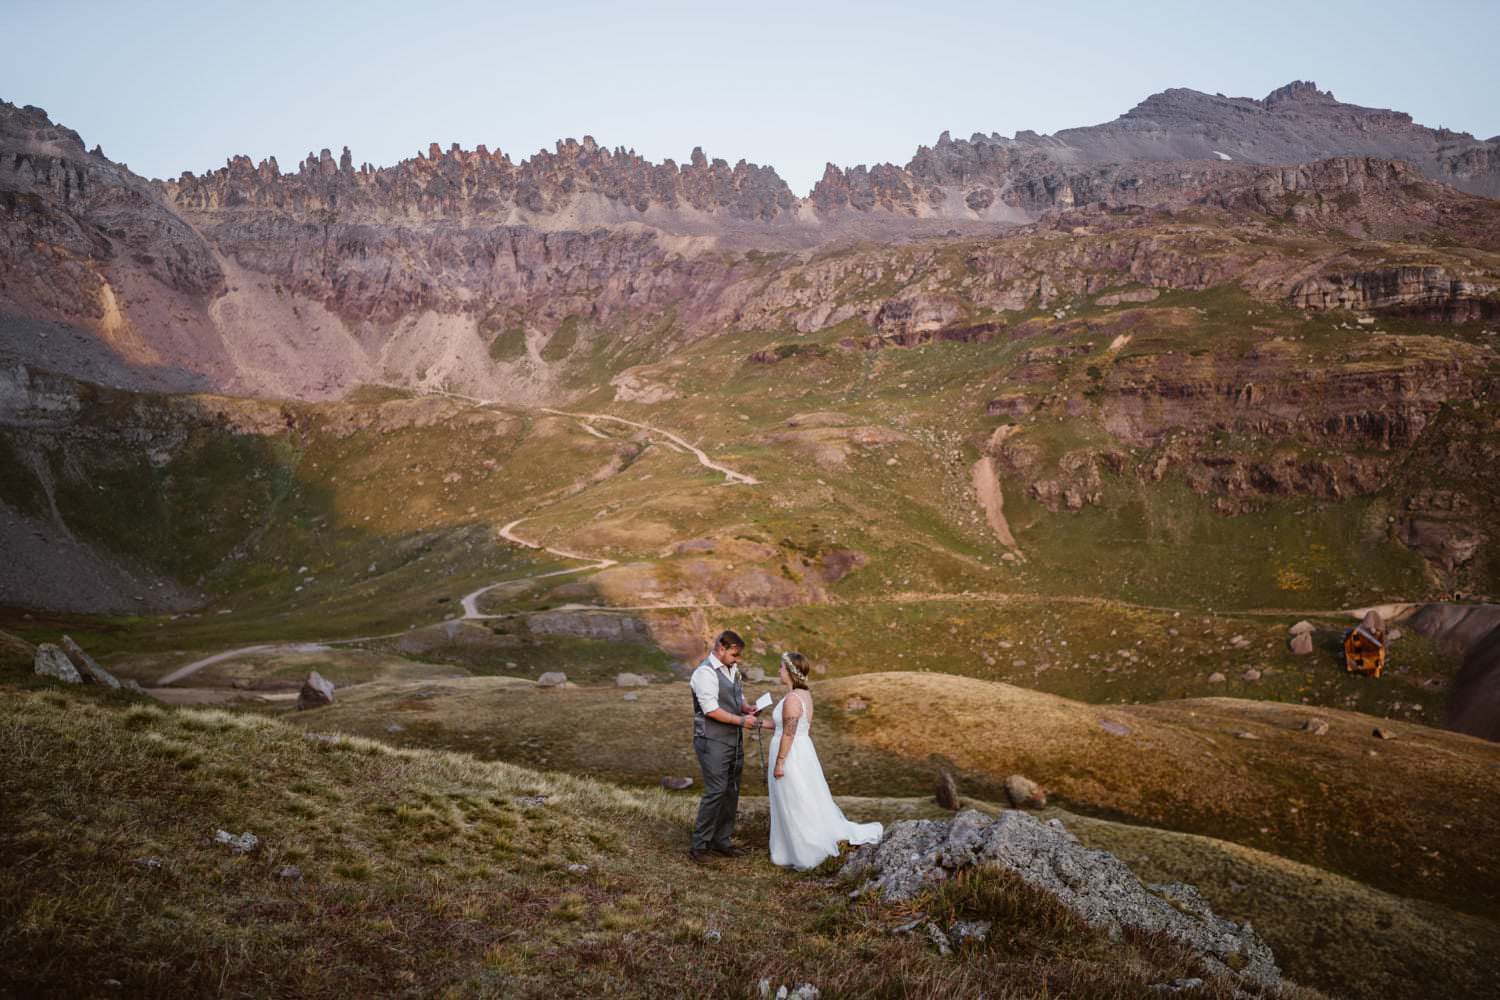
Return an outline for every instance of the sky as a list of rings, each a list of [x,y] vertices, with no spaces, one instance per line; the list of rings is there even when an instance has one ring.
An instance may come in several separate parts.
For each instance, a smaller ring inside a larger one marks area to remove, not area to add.
[[[408,2],[207,4],[77,0],[0,0],[0,100],[39,106],[142,176],[165,178],[217,168],[231,155],[274,156],[285,170],[312,151],[350,146],[355,163],[392,164],[436,143],[505,150],[517,161],[562,138],[591,135],[603,145],[632,148],[649,159],[686,161],[695,145],[713,157],[772,165],[800,196],[821,176],[825,163],[907,162],[918,145],[933,143],[940,133],[1051,131],[1112,120],[1150,94],[1173,86],[1257,98],[1294,79],[1313,80],[1346,102],[1406,111],[1422,124],[1472,132],[1482,139],[1500,134],[1500,64],[1491,41],[1500,36],[1500,1],[1439,0],[1416,6],[1384,0],[1238,3],[1191,2],[909,3],[762,3]]]

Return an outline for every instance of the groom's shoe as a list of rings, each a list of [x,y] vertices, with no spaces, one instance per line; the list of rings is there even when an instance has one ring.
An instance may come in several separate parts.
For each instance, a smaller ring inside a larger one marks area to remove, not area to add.
[[[690,848],[687,852],[688,858],[694,863],[700,865],[707,865],[711,863],[711,859],[708,852],[694,848]]]
[[[742,847],[733,845],[726,847],[713,846],[710,849],[713,853],[724,857],[737,858],[747,856],[750,852],[746,849]]]

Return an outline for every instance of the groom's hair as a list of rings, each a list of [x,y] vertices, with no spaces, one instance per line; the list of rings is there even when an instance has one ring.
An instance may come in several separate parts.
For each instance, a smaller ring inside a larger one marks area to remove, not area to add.
[[[716,647],[728,649],[733,648],[743,649],[745,645],[744,640],[735,632],[731,630],[725,630],[717,636],[715,643]]]

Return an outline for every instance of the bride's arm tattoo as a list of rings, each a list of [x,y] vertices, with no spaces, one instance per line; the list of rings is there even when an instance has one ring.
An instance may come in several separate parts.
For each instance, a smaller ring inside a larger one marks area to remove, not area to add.
[[[783,730],[778,749],[777,756],[777,763],[784,761],[789,752],[795,735],[802,720],[800,715],[784,716],[783,723]]]

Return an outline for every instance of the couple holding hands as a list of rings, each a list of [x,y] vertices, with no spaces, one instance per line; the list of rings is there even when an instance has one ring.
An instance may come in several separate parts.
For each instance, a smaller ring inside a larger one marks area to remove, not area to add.
[[[694,863],[707,864],[711,854],[734,857],[747,853],[730,842],[736,817],[744,758],[744,733],[758,729],[774,731],[767,778],[770,812],[770,852],[773,863],[806,871],[839,852],[839,843],[864,844],[881,840],[881,823],[850,823],[833,800],[808,730],[814,711],[808,680],[809,662],[800,652],[782,654],[778,676],[784,693],[765,720],[758,713],[772,702],[768,694],[755,706],[745,700],[738,663],[746,645],[737,633],[727,630],[718,635],[712,651],[691,675],[694,718],[694,747],[702,772],[704,789],[688,855]]]

